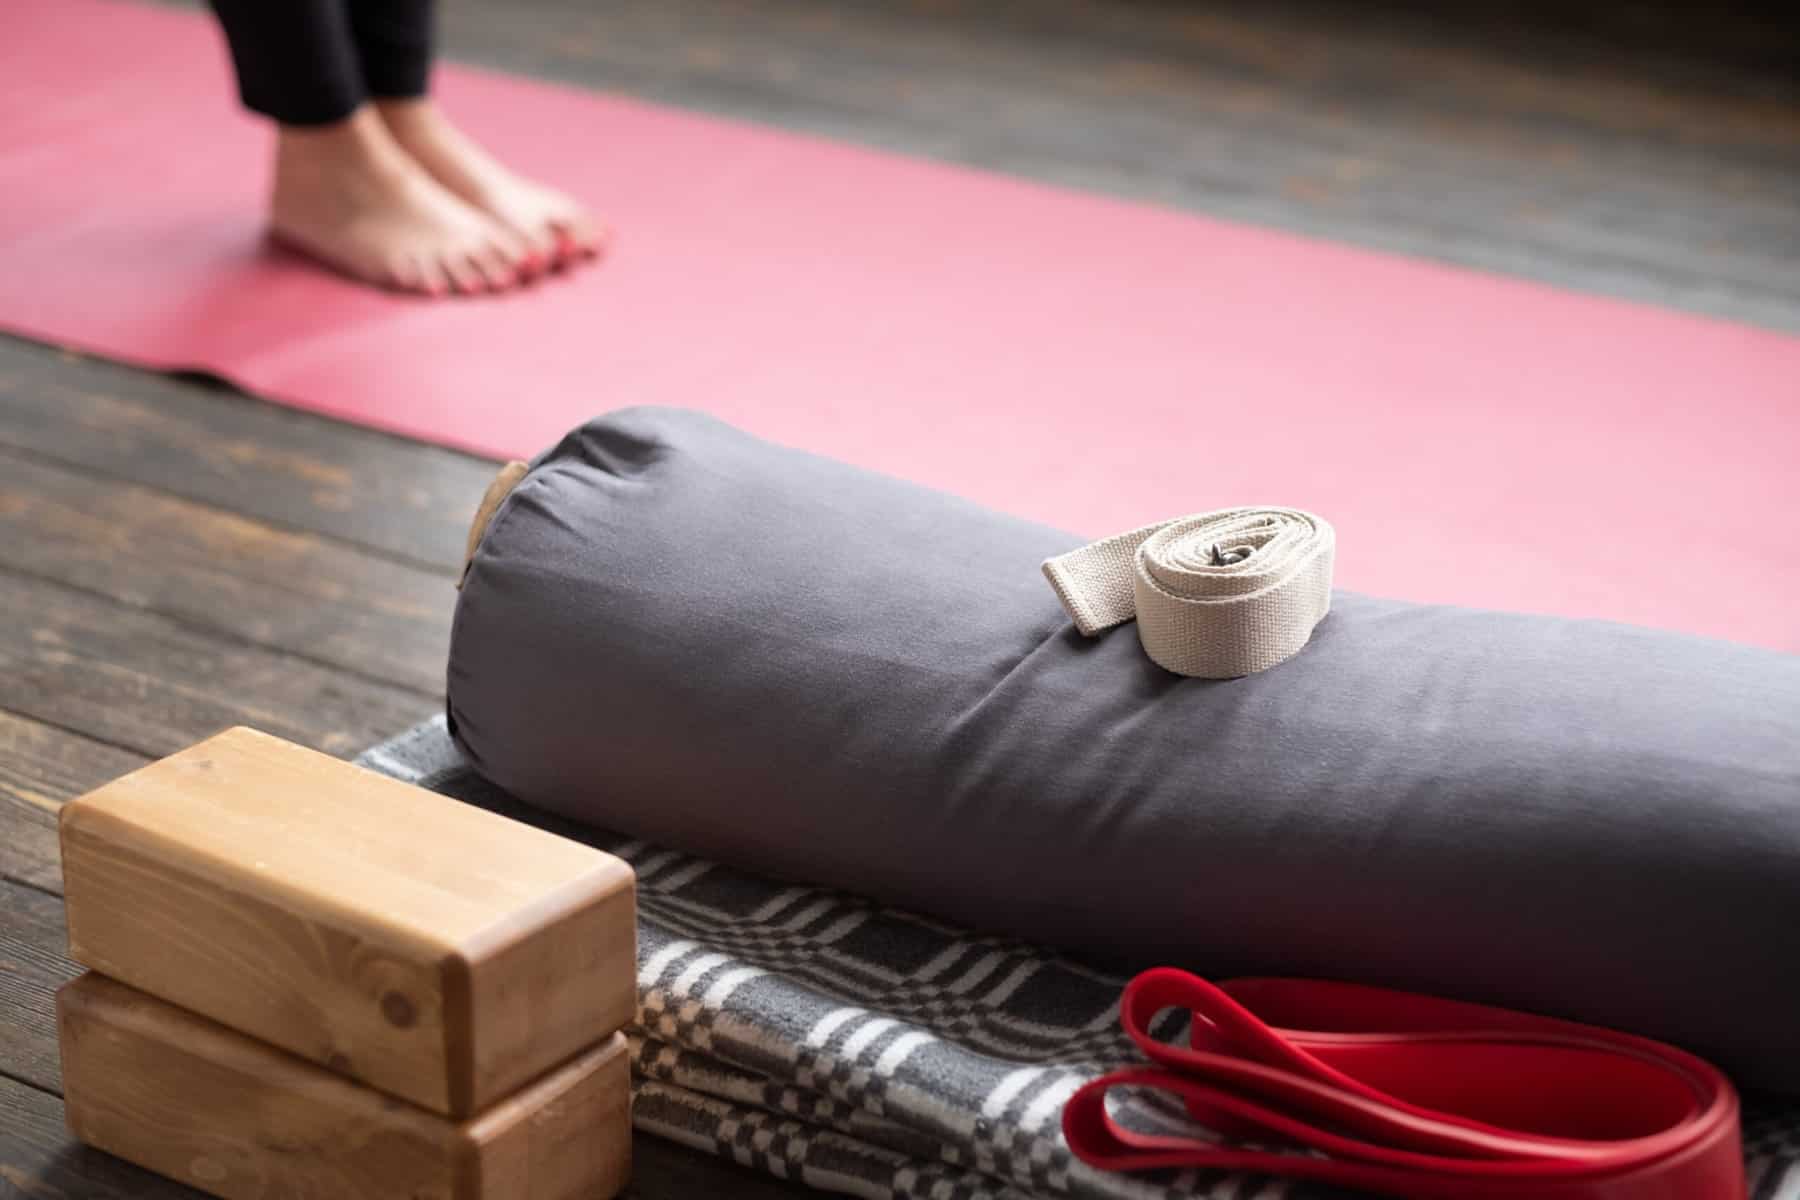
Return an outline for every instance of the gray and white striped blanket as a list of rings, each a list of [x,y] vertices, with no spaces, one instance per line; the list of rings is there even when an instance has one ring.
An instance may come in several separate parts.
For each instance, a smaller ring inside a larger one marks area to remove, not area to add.
[[[635,1079],[634,1121],[641,1130],[822,1190],[882,1200],[1006,1200],[1035,1195],[1117,1200],[1167,1196],[1283,1200],[1344,1194],[1313,1185],[1197,1172],[1128,1176],[1099,1173],[1072,1159],[1060,1135],[1061,1105],[1082,1081],[1138,1057],[1118,1028],[1117,997],[1124,981],[1008,939],[985,937],[837,892],[781,884],[659,847],[565,823],[527,809],[475,775],[459,755],[439,717],[363,754],[365,766],[591,843],[630,861],[639,876],[639,1015],[630,1035]],[[1752,1200],[1800,1200],[1800,1105],[1751,1104],[1744,1127]],[[1118,1114],[1128,1126],[1191,1129],[1177,1111],[1129,1099]],[[1171,1013],[1164,1037],[1180,1036],[1180,1018]]]

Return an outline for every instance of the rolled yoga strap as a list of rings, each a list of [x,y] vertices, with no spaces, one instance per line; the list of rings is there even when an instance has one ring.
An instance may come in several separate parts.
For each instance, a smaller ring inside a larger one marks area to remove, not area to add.
[[[1527,1195],[1536,1200],[1740,1200],[1744,1193],[1738,1098],[1723,1074],[1692,1055],[1646,1039],[1518,1012],[1351,984],[1285,979],[1244,979],[1217,986],[1177,969],[1157,968],[1137,977],[1125,990],[1120,1010],[1125,1031],[1157,1066],[1118,1071],[1083,1086],[1065,1105],[1063,1127],[1071,1151],[1100,1169],[1203,1168],[1299,1176],[1416,1200],[1473,1200]],[[1232,1139],[1292,1144],[1290,1154],[1126,1130],[1106,1110],[1107,1093],[1116,1088],[1152,1089],[1172,1094],[1204,1125]],[[1192,1012],[1191,1048],[1158,1041],[1148,1031],[1155,1016],[1169,1007]]]
[[[1190,515],[1120,534],[1045,561],[1042,570],[1080,632],[1087,637],[1135,618],[1143,648],[1154,662],[1177,675],[1214,679],[1240,677],[1272,667],[1301,651],[1330,606],[1335,534],[1331,525],[1317,516],[1296,509],[1244,507]]]

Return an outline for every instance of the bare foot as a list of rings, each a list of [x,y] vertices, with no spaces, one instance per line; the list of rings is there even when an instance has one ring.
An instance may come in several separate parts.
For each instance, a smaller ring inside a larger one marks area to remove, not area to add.
[[[515,174],[449,122],[430,98],[379,101],[375,104],[395,140],[445,188],[505,226],[552,265],[562,265],[580,258],[595,258],[604,251],[609,234],[583,206],[565,194]]]
[[[346,120],[323,128],[283,126],[279,129],[270,225],[274,236],[366,282],[433,295],[454,291],[466,294],[508,288],[531,270],[532,251],[518,236],[451,194],[396,144],[379,115],[367,104]]]

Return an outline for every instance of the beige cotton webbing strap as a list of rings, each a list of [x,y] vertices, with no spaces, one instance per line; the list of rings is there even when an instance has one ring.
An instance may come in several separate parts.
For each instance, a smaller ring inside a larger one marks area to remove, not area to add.
[[[1088,637],[1135,618],[1143,647],[1152,661],[1177,674],[1213,679],[1232,678],[1264,670],[1298,653],[1329,609],[1335,541],[1333,526],[1315,515],[1297,509],[1245,507],[1194,514],[1120,534],[1046,561],[1042,569],[1080,632]]]

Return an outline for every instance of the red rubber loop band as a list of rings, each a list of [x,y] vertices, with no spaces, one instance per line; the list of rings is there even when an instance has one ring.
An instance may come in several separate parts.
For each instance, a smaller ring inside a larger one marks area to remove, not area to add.
[[[1357,985],[1286,979],[1246,979],[1218,986],[1179,970],[1158,967],[1134,979],[1121,997],[1121,1025],[1154,1065],[1113,1072],[1078,1089],[1063,1110],[1064,1135],[1077,1158],[1100,1169],[1196,1168],[1259,1172],[1325,1181],[1395,1196],[1436,1200],[1526,1196],[1548,1200],[1740,1200],[1744,1193],[1738,1097],[1728,1080],[1712,1066],[1682,1051],[1639,1037],[1518,1012]],[[1226,1137],[1257,1142],[1253,1150],[1192,1137],[1143,1134],[1124,1128],[1107,1112],[1108,1093],[1124,1088],[1157,1090],[1179,1099],[1198,1122]],[[1191,1014],[1189,1046],[1158,1041],[1149,1031],[1158,1014],[1173,1007]]]

